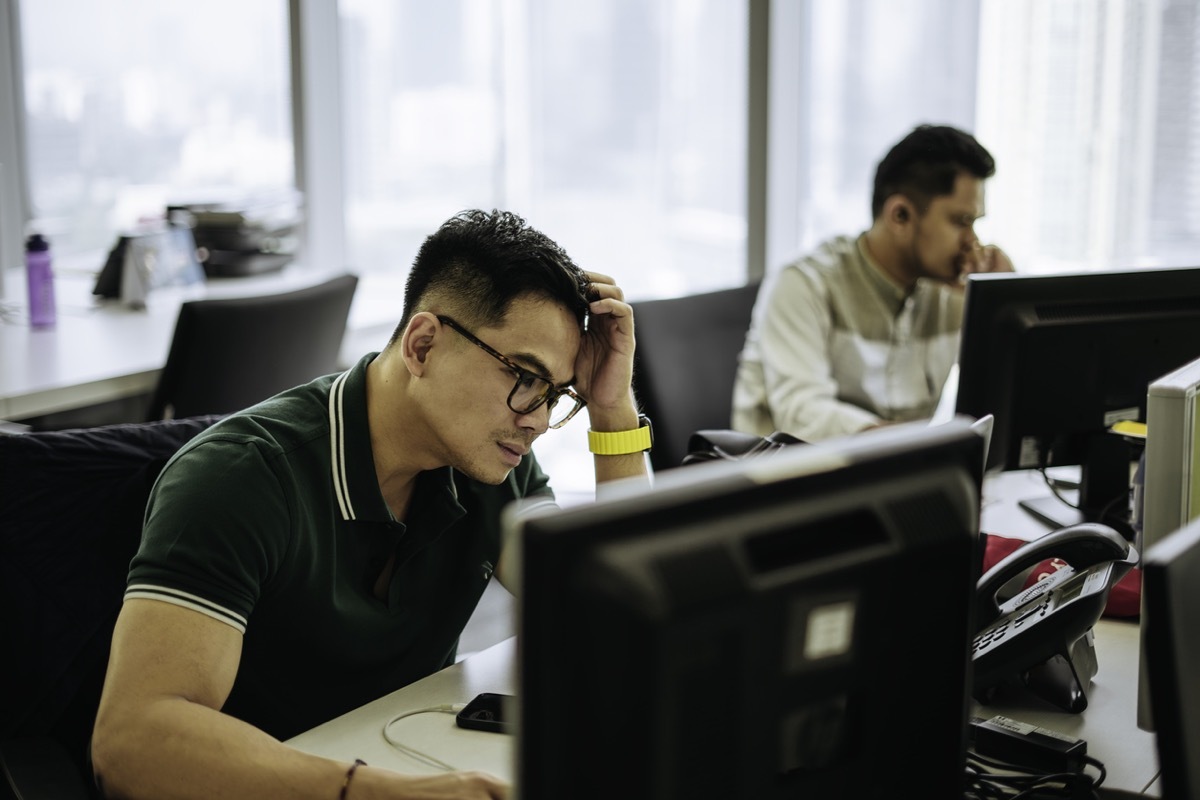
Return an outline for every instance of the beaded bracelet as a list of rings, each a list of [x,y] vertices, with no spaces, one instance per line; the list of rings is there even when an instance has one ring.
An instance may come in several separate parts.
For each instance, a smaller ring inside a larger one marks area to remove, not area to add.
[[[360,759],[355,759],[354,763],[349,767],[339,794],[339,800],[346,800],[347,796],[348,788],[355,773],[359,766],[366,766],[366,762]]]

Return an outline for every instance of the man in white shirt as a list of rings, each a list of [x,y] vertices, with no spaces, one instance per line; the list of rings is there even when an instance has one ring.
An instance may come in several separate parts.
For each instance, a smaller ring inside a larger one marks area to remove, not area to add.
[[[741,357],[734,391],[732,428],[762,435],[781,430],[808,442],[853,433],[883,424],[932,417],[957,354],[965,276],[974,272],[1013,271],[1011,260],[997,247],[981,245],[972,226],[984,213],[984,181],[996,171],[993,158],[970,134],[948,126],[920,125],[894,146],[877,167],[872,204],[873,225],[858,236],[835,236],[763,283]]]

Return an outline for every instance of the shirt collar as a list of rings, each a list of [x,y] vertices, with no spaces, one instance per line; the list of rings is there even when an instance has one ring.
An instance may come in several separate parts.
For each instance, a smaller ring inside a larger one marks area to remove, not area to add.
[[[872,258],[866,245],[866,233],[858,237],[856,244],[867,282],[891,310],[893,314],[897,314],[904,308],[906,301],[920,291],[924,282],[919,279],[910,292],[899,285]]]
[[[394,522],[379,489],[371,444],[366,401],[366,369],[378,353],[369,353],[351,368],[335,378],[330,389],[328,401],[330,440],[330,465],[335,502],[344,521]],[[452,468],[446,467],[423,474],[421,488],[423,496],[433,497],[436,485],[444,487],[442,495],[453,508],[458,508],[457,492]]]

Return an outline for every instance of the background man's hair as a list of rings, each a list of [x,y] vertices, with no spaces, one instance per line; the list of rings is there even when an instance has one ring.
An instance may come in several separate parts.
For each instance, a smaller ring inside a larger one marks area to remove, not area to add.
[[[995,174],[995,162],[990,153],[970,134],[953,127],[923,124],[917,127],[891,149],[877,167],[872,202],[872,218],[878,218],[888,197],[900,193],[914,202],[923,213],[933,198],[953,193],[955,179],[961,171],[983,180]]]
[[[558,244],[526,223],[523,218],[510,212],[495,210],[488,212],[476,209],[459,212],[425,240],[418,252],[406,283],[403,317],[391,337],[397,340],[414,314],[425,309],[449,314],[468,327],[487,327],[501,324],[513,301],[521,296],[539,296],[568,308],[582,325],[586,317],[591,286],[585,274]]]

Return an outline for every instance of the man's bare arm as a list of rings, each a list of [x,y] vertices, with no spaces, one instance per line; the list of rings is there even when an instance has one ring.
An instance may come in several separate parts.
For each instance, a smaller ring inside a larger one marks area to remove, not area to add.
[[[241,655],[241,634],[232,627],[194,611],[158,601],[134,599],[125,603],[115,628],[107,676],[93,736],[92,753],[96,773],[108,797],[167,800],[214,797],[337,800],[350,765],[292,749],[254,727],[219,711],[232,689]],[[360,767],[355,773],[349,798],[505,798],[508,788],[496,779],[470,772],[431,776],[408,776],[375,767]]]

